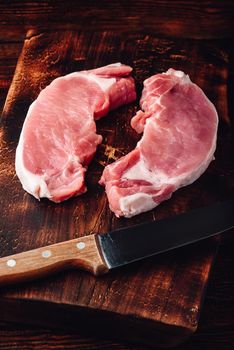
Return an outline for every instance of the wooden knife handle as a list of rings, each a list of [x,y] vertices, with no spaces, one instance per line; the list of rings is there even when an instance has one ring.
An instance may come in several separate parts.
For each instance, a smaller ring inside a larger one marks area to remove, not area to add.
[[[108,272],[108,268],[104,262],[99,252],[94,234],[80,238],[55,244],[40,248],[5,257],[0,258],[0,284],[12,284],[12,283],[35,279],[67,268],[74,267],[80,268],[89,271],[95,275],[99,275],[103,273]]]

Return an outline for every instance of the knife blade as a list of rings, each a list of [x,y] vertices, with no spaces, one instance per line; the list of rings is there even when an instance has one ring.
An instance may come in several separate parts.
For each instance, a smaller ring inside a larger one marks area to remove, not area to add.
[[[216,204],[191,211],[165,219],[124,228],[104,234],[99,233],[39,248],[5,257],[0,258],[0,284],[10,284],[35,279],[70,267],[80,268],[89,271],[95,275],[99,275],[107,272],[112,269],[155,255],[187,245],[211,237],[234,227],[234,200],[230,200],[225,202]]]
[[[226,202],[194,210],[162,220],[152,222],[118,230],[102,235],[97,235],[98,241],[105,261],[109,269],[115,268],[139,260],[193,243],[210,237],[230,229],[234,226],[234,201],[231,200]]]

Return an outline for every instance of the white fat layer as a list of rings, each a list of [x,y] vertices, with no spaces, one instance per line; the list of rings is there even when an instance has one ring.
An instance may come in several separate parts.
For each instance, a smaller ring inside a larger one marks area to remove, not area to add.
[[[119,67],[123,64],[120,62],[116,62],[118,63],[109,64],[108,67]]]
[[[171,68],[165,73],[163,74],[169,75],[173,75],[177,77],[181,78],[181,79],[180,83],[184,84],[191,83],[191,81],[188,75],[186,75],[183,71],[177,70],[173,70],[175,69]]]
[[[23,132],[22,131],[21,135],[16,151],[16,156],[15,163],[16,173],[21,182],[22,185],[25,191],[26,191],[38,199],[44,197],[51,198],[51,194],[48,190],[47,185],[43,176],[41,175],[37,175],[32,173],[25,168],[23,160],[23,135],[22,137]]]
[[[125,179],[134,180],[143,180],[148,182],[157,184],[157,187],[159,187],[161,183],[168,183],[169,179],[166,175],[161,172],[154,172],[148,169],[145,164],[143,157],[141,157],[139,161],[133,166],[124,173],[122,177]]]
[[[152,198],[152,196],[145,193],[137,193],[135,194],[124,197],[123,196],[120,200],[120,209],[125,217],[129,218],[140,213],[151,210],[152,209],[157,206],[157,204]]]
[[[51,198],[50,192],[48,190],[45,180],[43,176],[34,174],[27,170],[24,165],[23,156],[24,131],[25,129],[26,121],[30,116],[34,107],[36,100],[30,105],[30,106],[24,122],[19,141],[16,151],[16,155],[15,162],[16,173],[25,191],[26,191],[38,199],[41,197],[44,197]]]
[[[105,92],[110,89],[110,87],[116,83],[116,79],[114,78],[108,78],[100,77],[94,74],[90,74],[85,76],[89,77],[88,78],[94,81],[100,86],[104,93]]]

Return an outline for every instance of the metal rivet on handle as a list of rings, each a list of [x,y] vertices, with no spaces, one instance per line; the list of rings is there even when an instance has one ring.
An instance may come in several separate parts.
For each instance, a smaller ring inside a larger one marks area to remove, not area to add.
[[[80,250],[84,249],[85,247],[85,243],[84,242],[80,242],[76,244],[77,248]]]
[[[14,267],[16,264],[16,260],[12,259],[9,259],[7,262],[7,266],[10,267]]]
[[[46,250],[42,252],[42,257],[47,258],[49,258],[52,254],[53,253],[49,250]]]

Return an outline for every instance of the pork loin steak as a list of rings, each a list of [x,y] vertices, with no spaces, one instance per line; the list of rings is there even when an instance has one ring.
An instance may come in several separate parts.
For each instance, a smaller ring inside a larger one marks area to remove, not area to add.
[[[105,186],[111,210],[118,216],[130,217],[146,211],[150,210],[166,199],[170,198],[173,192],[181,187],[192,183],[204,172],[212,160],[216,145],[218,118],[214,105],[210,102],[201,89],[190,80],[189,76],[180,71],[170,69],[165,73],[155,75],[144,81],[144,87],[140,104],[142,108],[131,121],[132,126],[138,133],[145,132],[134,150],[117,161],[107,166],[104,170],[100,183]]]
[[[94,120],[103,117],[111,110],[135,100],[136,96],[134,80],[130,75],[132,68],[118,63],[92,70],[72,73],[56,79],[40,93],[38,97],[30,106],[23,126],[16,152],[16,172],[25,190],[37,198],[46,197],[55,202],[59,202],[86,191],[84,180],[84,173],[96,150],[97,145],[101,143],[102,137],[96,134],[96,125]]]

